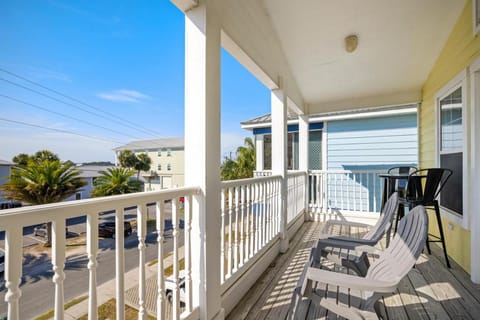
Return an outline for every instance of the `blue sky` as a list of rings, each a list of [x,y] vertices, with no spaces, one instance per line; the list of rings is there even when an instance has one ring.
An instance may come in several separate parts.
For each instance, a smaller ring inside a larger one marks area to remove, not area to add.
[[[60,155],[61,159],[82,162],[114,159],[112,148],[132,140],[149,139],[184,135],[184,18],[182,13],[167,0],[145,1],[33,1],[0,1],[0,86],[0,159],[9,160],[18,153],[32,153],[41,149],[48,149]],[[240,128],[239,122],[270,112],[270,92],[227,53],[222,50],[222,155],[234,150],[250,132]],[[46,88],[39,87],[14,75],[40,84]],[[55,90],[67,97],[53,93],[44,88]],[[39,127],[55,128],[56,132]]]

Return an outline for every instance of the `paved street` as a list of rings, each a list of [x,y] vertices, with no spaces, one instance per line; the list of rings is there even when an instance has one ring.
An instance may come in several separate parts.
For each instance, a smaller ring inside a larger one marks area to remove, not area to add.
[[[22,282],[21,286],[22,294],[20,301],[20,315],[22,319],[29,319],[52,309],[54,305],[54,285],[52,281],[53,272],[50,258],[46,253],[38,256],[26,255],[24,261]],[[66,278],[64,283],[65,293],[65,302],[88,292],[88,271],[87,267],[88,261],[85,253],[68,255],[65,267]],[[97,276],[97,283],[101,284],[115,277],[115,240],[100,238],[99,245]],[[138,266],[138,241],[136,231],[125,240],[125,269],[128,271]],[[154,232],[147,235],[146,262],[157,258],[157,236]],[[68,229],[72,236],[85,232],[85,216],[68,220]],[[32,235],[33,227],[24,228],[24,246],[43,240]],[[2,275],[0,286],[0,314],[7,312],[7,304],[3,301],[6,292],[5,283]],[[163,251],[168,254],[172,249],[173,242],[170,237],[171,231],[166,231]],[[171,226],[170,216],[167,214],[165,223],[167,227]],[[101,219],[113,219],[113,215],[104,215]],[[135,215],[126,214],[126,219],[134,219]],[[183,231],[180,237],[180,245],[183,245]],[[0,241],[3,242],[3,236]]]

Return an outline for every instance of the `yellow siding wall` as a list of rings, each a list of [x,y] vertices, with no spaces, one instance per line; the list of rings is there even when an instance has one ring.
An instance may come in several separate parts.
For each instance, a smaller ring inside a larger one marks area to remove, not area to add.
[[[474,37],[473,33],[472,10],[472,0],[468,0],[440,55],[430,73],[423,87],[422,94],[422,100],[419,117],[420,167],[435,167],[435,94],[455,76],[463,70],[476,58],[480,55],[480,37]],[[453,225],[453,230],[449,230],[448,225],[450,221],[443,219],[443,223],[447,245],[447,249],[450,256],[468,272],[470,272],[470,232],[457,225]],[[431,232],[437,234],[436,223],[431,223]],[[432,222],[436,221],[433,215],[429,215]]]

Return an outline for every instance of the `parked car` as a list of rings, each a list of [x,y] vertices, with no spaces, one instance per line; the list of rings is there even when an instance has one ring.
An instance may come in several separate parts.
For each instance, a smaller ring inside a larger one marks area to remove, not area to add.
[[[39,226],[35,226],[33,232],[34,236],[37,236],[46,238],[47,236],[47,224],[43,224]],[[68,227],[65,228],[66,235],[68,235]]]
[[[5,260],[5,256],[3,252],[0,252],[0,273],[3,273],[4,272],[5,264],[4,266]]]
[[[116,238],[115,237],[115,222],[104,222],[99,224],[98,228],[99,234],[99,236],[104,237]],[[132,234],[132,229],[131,225],[129,221],[125,221],[124,224],[124,236],[127,237]]]
[[[165,291],[167,300],[169,303],[173,303],[173,291],[175,288],[175,280],[173,276],[173,275],[165,279]],[[179,277],[178,282],[179,280],[180,296],[180,303],[184,305],[186,297],[185,290],[185,272],[186,271],[182,270],[179,273]]]

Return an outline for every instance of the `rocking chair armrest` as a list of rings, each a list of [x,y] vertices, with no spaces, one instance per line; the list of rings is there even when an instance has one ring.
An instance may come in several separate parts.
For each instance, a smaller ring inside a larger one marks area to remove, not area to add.
[[[359,252],[366,252],[372,254],[379,255],[382,251],[373,246],[375,243],[371,242],[373,241],[358,239],[352,239],[344,237],[328,237],[330,238],[319,239],[317,245],[317,249],[324,249],[328,247],[331,247],[351,250]]]
[[[302,286],[302,294],[304,294],[307,286],[307,282],[312,281],[330,285],[365,291],[381,292],[390,293],[396,290],[398,282],[394,281],[385,281],[370,279],[352,275],[334,272],[311,267],[309,267],[306,273],[305,280]]]

